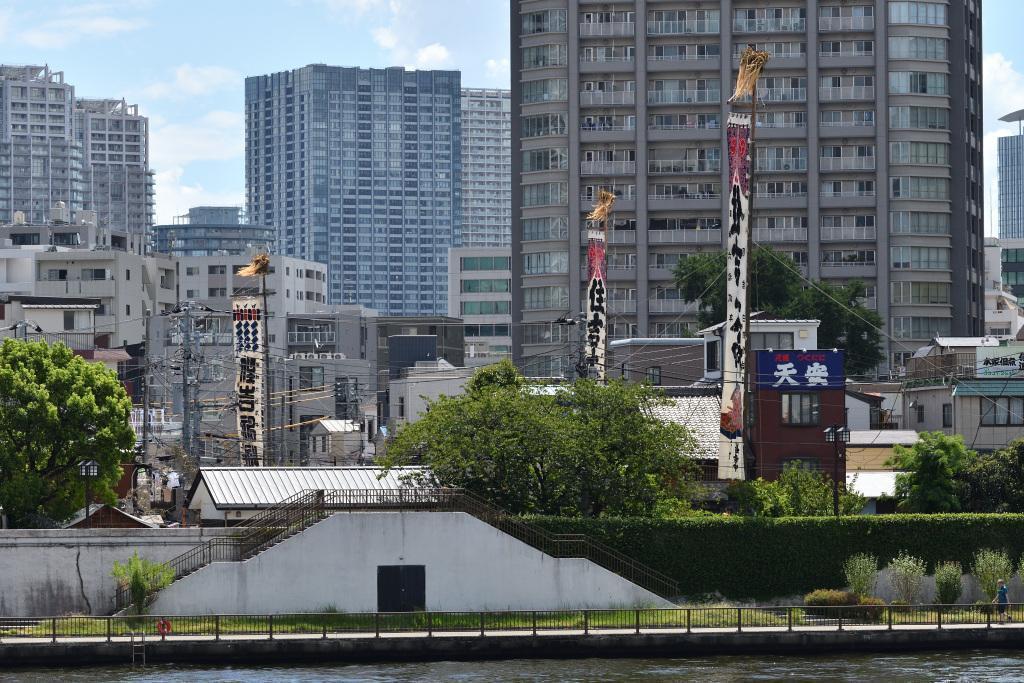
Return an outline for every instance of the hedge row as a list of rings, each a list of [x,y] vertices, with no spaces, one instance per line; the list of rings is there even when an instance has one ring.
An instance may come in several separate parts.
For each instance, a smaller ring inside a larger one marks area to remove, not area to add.
[[[730,517],[699,517],[668,520],[630,518],[601,518],[597,519],[534,517],[530,522],[552,533],[582,533],[676,579],[685,596],[698,597],[717,593],[729,599],[766,599],[802,594],[817,588],[843,587],[845,581],[841,564],[852,554],[866,552],[878,556],[883,566],[902,549],[926,560],[930,572],[938,561],[958,560],[967,571],[978,548],[1004,549],[1016,563],[1024,552],[1024,514],[951,514],[947,515],[902,515],[761,519]]]

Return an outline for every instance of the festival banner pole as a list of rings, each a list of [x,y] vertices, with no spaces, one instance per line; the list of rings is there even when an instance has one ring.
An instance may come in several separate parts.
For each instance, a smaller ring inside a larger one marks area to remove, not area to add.
[[[757,80],[770,55],[749,45],[741,55],[736,87],[730,103],[749,95],[752,101],[750,114],[730,113],[727,122],[727,141],[729,172],[729,219],[727,245],[727,307],[723,330],[722,399],[721,404],[718,479],[746,479],[744,432],[750,410],[748,405],[749,387],[747,368],[750,346],[750,291],[748,280],[752,249],[750,217],[753,190],[754,136],[756,118]]]
[[[586,360],[589,365],[596,366],[598,378],[602,383],[606,383],[607,347],[607,317],[608,301],[606,281],[606,264],[608,221],[616,196],[607,190],[600,190],[595,204],[592,210],[587,216],[587,220],[599,223],[597,229],[588,228],[587,233],[588,244],[587,259],[588,264],[586,326]]]

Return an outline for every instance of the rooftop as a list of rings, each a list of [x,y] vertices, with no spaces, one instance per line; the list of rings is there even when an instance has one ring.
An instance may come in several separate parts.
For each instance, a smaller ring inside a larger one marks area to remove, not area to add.
[[[695,441],[694,457],[703,460],[718,460],[718,453],[721,418],[721,402],[718,393],[702,392],[694,392],[694,395],[666,398],[667,404],[652,407],[651,412],[653,416],[665,422],[670,422],[682,425],[688,429]]]

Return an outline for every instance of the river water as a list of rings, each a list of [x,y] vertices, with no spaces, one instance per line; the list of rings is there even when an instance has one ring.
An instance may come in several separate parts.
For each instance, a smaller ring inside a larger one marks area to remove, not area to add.
[[[253,667],[192,667],[184,665],[153,665],[145,668],[113,667],[63,670],[41,669],[0,672],[0,683],[27,682],[93,683],[112,681],[193,683],[310,683],[324,681],[371,683],[452,681],[458,683],[520,682],[531,683],[698,681],[712,683],[740,681],[852,681],[856,682],[979,681],[999,683],[1024,681],[1024,652],[987,650],[938,653],[835,655],[808,657],[721,657],[702,659],[626,659],[518,660],[487,662],[442,662],[411,664],[304,665]]]

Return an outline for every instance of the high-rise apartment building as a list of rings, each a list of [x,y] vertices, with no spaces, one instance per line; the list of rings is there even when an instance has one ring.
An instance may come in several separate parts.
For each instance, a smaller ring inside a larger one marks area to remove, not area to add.
[[[153,246],[156,251],[181,256],[207,256],[244,254],[254,247],[257,251],[271,250],[274,243],[274,228],[267,226],[249,224],[244,211],[237,207],[206,206],[190,208],[187,214],[175,217],[173,223],[153,226]]]
[[[74,220],[80,210],[94,211],[99,227],[126,231],[129,236],[131,250],[140,253],[145,249],[146,232],[153,221],[153,177],[148,164],[148,119],[138,114],[137,105],[128,105],[124,100],[76,98],[73,86],[65,81],[63,72],[50,70],[48,66],[0,66],[0,221],[13,221],[15,212],[21,211],[29,222],[45,222],[57,202],[63,202],[69,218]]]
[[[509,247],[511,238],[511,95],[509,90],[463,88],[462,93],[462,215],[461,246],[473,248]]]
[[[1024,297],[1024,128],[1024,110],[1020,110],[999,118],[1003,122],[1018,122],[1018,134],[998,137],[998,230],[999,240],[989,249],[999,252],[1001,263],[1001,275],[1002,283],[1009,286],[1016,297]],[[992,277],[986,272],[986,280],[991,281]]]
[[[618,195],[608,251],[610,338],[682,336],[694,330],[695,309],[680,300],[671,275],[676,263],[694,252],[722,250],[727,209],[721,190],[727,183],[724,125],[740,53],[750,42],[773,56],[759,81],[753,214],[754,240],[786,253],[809,279],[838,283],[860,278],[868,287],[867,304],[879,312],[888,333],[886,367],[896,370],[913,350],[934,336],[983,334],[981,8],[978,0],[890,1],[633,0],[599,5],[581,0],[517,0],[511,3],[513,186],[513,311],[516,352],[532,375],[561,374],[573,360],[574,330],[554,320],[581,312],[586,246],[584,217],[601,188]]]
[[[403,68],[365,69],[316,65],[246,79],[246,171],[248,214],[253,223],[276,226],[279,253],[328,264],[328,292],[331,303],[362,304],[391,315],[442,314],[447,313],[447,249],[458,242],[461,224],[461,150],[460,73],[453,71],[407,71]]]

